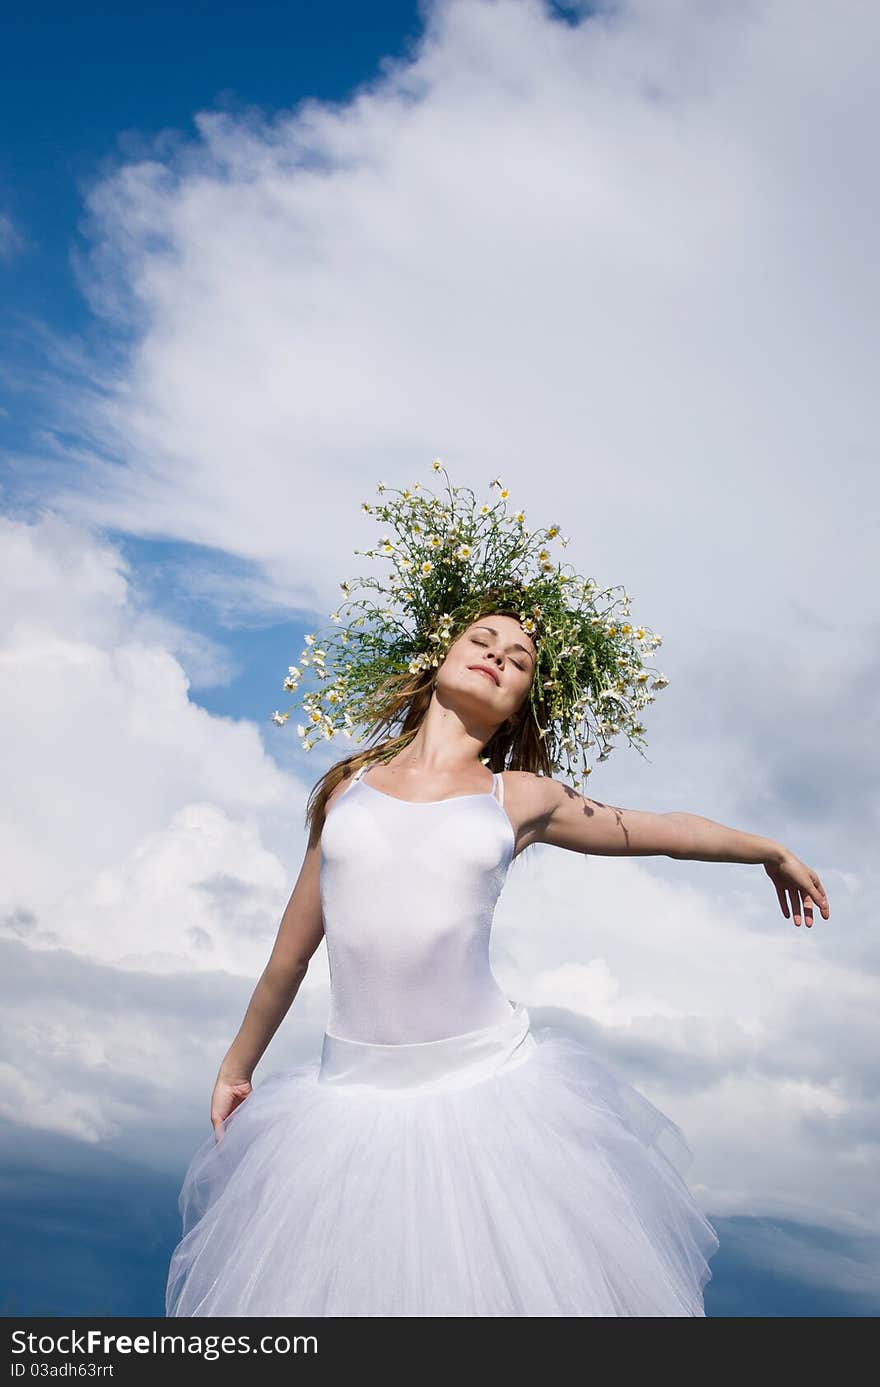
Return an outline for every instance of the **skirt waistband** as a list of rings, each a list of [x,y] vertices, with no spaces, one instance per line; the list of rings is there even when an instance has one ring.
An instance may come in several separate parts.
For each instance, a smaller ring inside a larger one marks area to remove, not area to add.
[[[526,1060],[536,1047],[528,1012],[523,1002],[511,1002],[511,1016],[498,1023],[470,1032],[425,1042],[386,1044],[358,1041],[324,1032],[318,1078],[320,1082],[397,1092],[428,1091],[467,1087],[502,1069]]]

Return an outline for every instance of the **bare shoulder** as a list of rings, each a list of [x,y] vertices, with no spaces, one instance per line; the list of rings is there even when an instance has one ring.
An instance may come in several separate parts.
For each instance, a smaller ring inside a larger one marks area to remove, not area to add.
[[[502,773],[504,792],[504,806],[507,811],[516,835],[516,854],[534,842],[543,841],[543,834],[563,796],[565,790],[573,791],[550,777],[527,771],[507,770]]]
[[[527,771],[507,770],[502,773],[506,804],[515,802],[526,812],[541,812],[557,801],[561,784],[550,777]]]

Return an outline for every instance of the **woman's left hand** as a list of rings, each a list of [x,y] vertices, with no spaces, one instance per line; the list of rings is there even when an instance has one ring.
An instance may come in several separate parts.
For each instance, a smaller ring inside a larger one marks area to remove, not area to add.
[[[812,926],[814,903],[818,905],[822,917],[827,920],[830,916],[827,897],[817,874],[793,854],[782,848],[781,857],[764,863],[764,868],[776,888],[781,910],[786,919],[793,917],[796,925],[800,926],[802,918],[808,928]]]

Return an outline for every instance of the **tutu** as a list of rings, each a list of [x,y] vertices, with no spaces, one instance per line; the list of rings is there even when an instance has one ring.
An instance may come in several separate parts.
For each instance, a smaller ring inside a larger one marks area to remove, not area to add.
[[[415,1040],[396,1037],[416,1025],[420,1034],[461,1005],[460,994],[443,990],[442,964],[474,972],[480,951],[454,948],[463,916],[449,935],[449,885],[434,915],[421,880],[422,917],[406,917],[411,949],[433,959],[420,997],[400,990],[411,959],[392,927],[388,971],[377,973],[373,925],[389,900],[378,900],[375,918],[363,902],[332,915],[338,932],[327,934],[331,960],[331,1015],[319,1057],[264,1079],[196,1151],[185,1176],[178,1201],[184,1230],[169,1267],[166,1298],[168,1316],[703,1316],[703,1296],[718,1238],[684,1182],[691,1154],[679,1127],[633,1087],[617,1078],[582,1039],[558,1025],[533,1023],[527,1007],[492,989],[464,989],[472,1015],[476,996],[498,1018],[472,1028]],[[466,841],[473,856],[502,826],[484,795],[430,803],[459,809],[448,819],[462,858]],[[360,824],[344,820],[342,808],[374,808],[366,795],[358,802],[352,786],[327,816],[328,870]],[[361,958],[360,990],[337,986],[356,955]],[[468,921],[489,902],[489,927],[497,893],[493,886],[479,902],[468,896]],[[393,995],[398,1002],[390,1014],[374,1004]],[[370,988],[363,987],[363,959],[371,960]],[[432,815],[431,828],[443,838],[443,825]],[[501,857],[511,856],[509,840],[501,839]],[[444,947],[434,951],[439,923]]]

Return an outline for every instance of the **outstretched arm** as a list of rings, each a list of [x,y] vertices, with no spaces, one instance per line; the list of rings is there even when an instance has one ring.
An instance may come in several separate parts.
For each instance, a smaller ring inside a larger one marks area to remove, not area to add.
[[[512,798],[519,800],[521,847],[537,841],[590,855],[665,855],[675,859],[761,864],[774,884],[784,917],[789,918],[789,902],[796,925],[800,925],[802,916],[811,927],[813,905],[818,903],[823,919],[831,917],[827,899],[818,875],[775,840],[737,830],[695,814],[683,812],[656,813],[626,809],[589,798],[553,778],[522,773],[507,773],[505,782],[516,776]]]

